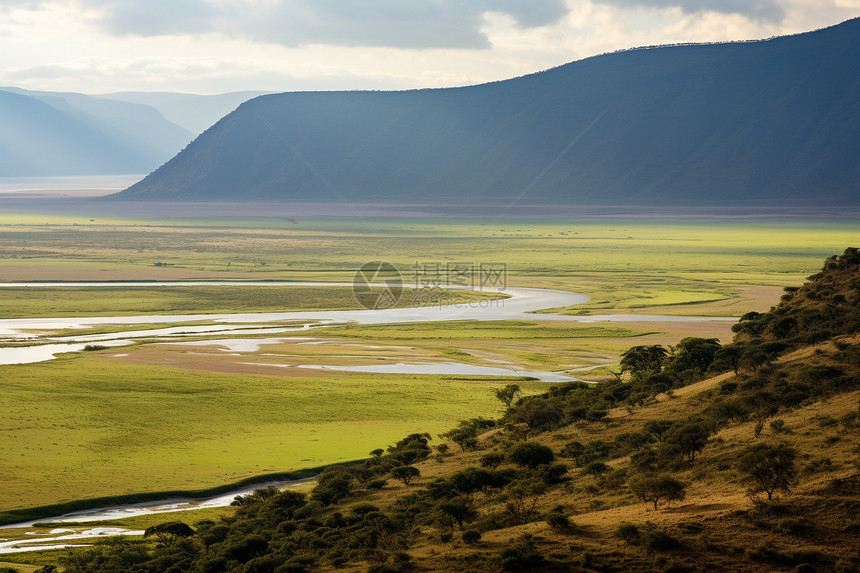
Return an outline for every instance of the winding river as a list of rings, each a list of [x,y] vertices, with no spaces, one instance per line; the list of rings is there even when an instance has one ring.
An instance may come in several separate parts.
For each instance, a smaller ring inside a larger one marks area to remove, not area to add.
[[[59,353],[80,350],[86,343],[97,341],[100,345],[121,346],[138,338],[174,340],[180,336],[263,334],[288,334],[295,331],[306,331],[334,323],[376,324],[474,320],[483,321],[514,320],[567,321],[583,323],[606,322],[699,322],[706,321],[733,322],[734,318],[639,315],[594,315],[574,316],[554,314],[530,314],[535,311],[583,304],[589,300],[588,296],[571,292],[544,289],[511,287],[501,291],[510,298],[427,307],[329,311],[297,311],[219,314],[159,315],[108,317],[0,319],[1,341],[27,345],[22,347],[0,348],[0,364],[16,364],[49,360]],[[205,500],[166,500],[154,503],[119,506],[43,519],[38,521],[75,522],[111,519],[158,512],[228,505],[232,499],[265,483]],[[2,283],[0,287],[52,288],[63,287],[255,286],[285,286],[351,287],[353,283],[267,281],[259,282],[204,281],[194,282]],[[471,365],[429,363],[377,366],[375,371],[419,373],[488,374],[512,374],[510,369],[484,369]],[[52,336],[39,333],[68,329],[82,329],[101,325],[170,324],[206,321],[217,324],[149,328],[112,334]],[[37,539],[55,543],[69,539],[78,540],[105,535],[105,531],[95,528],[89,533],[59,531],[56,535]],[[43,548],[35,538],[26,542],[0,542],[0,554]],[[547,375],[546,381],[563,381],[558,373],[522,373],[522,375]],[[0,528],[29,527],[32,521]],[[287,322],[284,326],[271,326],[278,322]],[[355,371],[361,367],[339,367]],[[119,534],[141,534],[135,531]],[[283,485],[295,482],[279,482]]]

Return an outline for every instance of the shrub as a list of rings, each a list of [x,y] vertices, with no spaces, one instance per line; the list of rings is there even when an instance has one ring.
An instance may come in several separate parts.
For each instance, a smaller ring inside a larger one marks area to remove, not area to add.
[[[353,491],[353,477],[352,473],[341,470],[332,470],[320,474],[317,484],[312,491],[311,498],[325,505],[330,505],[338,502],[350,496]]]
[[[559,532],[567,532],[572,529],[572,525],[568,517],[559,512],[551,512],[546,517],[546,522],[549,526],[552,529]]]
[[[531,542],[523,542],[502,552],[499,559],[500,564],[503,570],[512,572],[531,571],[545,564],[545,560],[541,554],[537,552],[534,546]]]
[[[494,470],[500,465],[504,462],[504,456],[500,453],[496,452],[488,453],[481,457],[480,461],[480,465],[485,468],[488,468]]]
[[[771,430],[775,433],[789,433],[790,431],[786,426],[784,420],[780,419],[775,419],[770,422],[770,426]]]
[[[643,540],[646,547],[651,550],[656,551],[667,551],[679,548],[682,544],[680,540],[661,530],[647,531]]]
[[[775,527],[775,531],[797,535],[809,529],[809,522],[803,519],[787,518],[778,521]]]
[[[557,484],[562,483],[568,479],[564,477],[568,470],[564,464],[553,464],[541,466],[537,471],[537,477],[547,484]]]
[[[379,479],[370,481],[366,485],[367,489],[374,490],[380,490],[384,488],[387,483],[387,479]]]
[[[586,447],[581,443],[577,441],[571,441],[564,446],[560,452],[563,457],[572,458],[576,464],[579,464],[580,455],[581,456],[585,453]]]
[[[629,544],[638,544],[640,540],[640,533],[639,529],[635,524],[623,523],[618,526],[615,532],[615,535]]]
[[[480,532],[473,530],[466,530],[461,536],[464,543],[468,545],[472,545],[477,544],[480,540],[482,536]]]
[[[583,469],[583,473],[590,475],[598,476],[608,472],[612,469],[608,465],[602,462],[598,461],[594,461],[586,465]]]
[[[371,513],[379,512],[379,508],[373,504],[367,503],[363,503],[356,505],[352,508],[352,512],[356,515],[362,516]]]

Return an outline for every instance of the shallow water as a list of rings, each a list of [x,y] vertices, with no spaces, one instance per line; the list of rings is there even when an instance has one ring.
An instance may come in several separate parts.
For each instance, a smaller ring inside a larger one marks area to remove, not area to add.
[[[540,309],[565,307],[586,303],[590,297],[572,292],[527,288],[509,288],[504,291],[511,298],[492,301],[430,307],[340,311],[290,311],[286,312],[67,318],[0,319],[0,335],[12,340],[36,342],[28,331],[72,329],[111,324],[150,324],[207,321],[222,323],[212,326],[157,328],[124,333],[59,337],[53,339],[80,341],[75,343],[0,349],[0,364],[19,364],[24,356],[27,362],[50,360],[58,353],[81,350],[85,345],[81,340],[96,341],[105,346],[132,344],[127,338],[175,338],[184,332],[188,335],[245,334],[280,333],[324,327],[328,323],[354,322],[360,324],[378,324],[468,320],[489,321],[500,320],[593,322],[665,322],[736,321],[730,318],[635,315],[569,316],[553,314],[529,314]],[[251,486],[205,500],[178,499],[100,509],[38,520],[55,522],[70,521],[79,522],[118,518],[167,511],[177,511],[228,505],[236,495],[243,495],[266,485],[284,485],[298,482],[274,482]],[[433,363],[357,366],[306,366],[334,370],[423,374],[530,376],[549,382],[558,382],[576,379],[560,373],[527,371],[453,363]],[[238,283],[223,281],[193,283],[32,283],[0,283],[0,288],[12,286],[192,286],[199,285],[316,286],[352,286],[351,283],[283,282]],[[252,352],[276,339],[237,339],[185,342],[180,344],[219,345],[229,351]],[[318,323],[300,328],[288,327],[253,328],[255,324],[280,321],[305,321]],[[11,548],[19,540],[7,548],[0,544],[0,553],[24,550]],[[32,521],[0,528],[32,526]]]
[[[81,547],[87,545],[62,543],[57,545],[45,543],[49,541],[75,541],[95,539],[116,536],[136,536],[145,534],[143,530],[130,530],[125,528],[105,527],[98,527],[92,529],[76,532],[72,530],[53,530],[47,535],[39,535],[35,533],[27,532],[34,537],[27,539],[21,539],[14,541],[0,542],[0,554],[7,554],[52,549],[59,549],[69,547]],[[56,535],[59,531],[64,534]]]
[[[56,358],[56,354],[81,351],[89,344],[81,343],[76,344],[46,344],[35,346],[11,348],[4,348],[0,349],[0,365],[23,364],[47,361]],[[106,341],[99,344],[100,346],[113,347],[118,347],[133,344],[132,340],[116,340]]]
[[[451,362],[441,363],[430,363],[426,362],[410,364],[403,363],[379,365],[349,366],[325,365],[301,365],[297,367],[302,368],[355,372],[409,374],[465,375],[530,377],[546,382],[559,382],[576,381],[577,379],[559,372],[551,372],[520,370],[512,368],[490,367]],[[282,365],[266,364],[270,366],[277,366],[286,367],[289,365]]]
[[[342,311],[294,311],[259,313],[172,315],[149,315],[114,317],[0,319],[0,336],[12,341],[33,341],[38,337],[31,332],[84,328],[103,325],[128,325],[208,321],[222,324],[147,329],[121,333],[47,337],[41,340],[72,342],[118,341],[133,338],[172,338],[186,336],[233,334],[279,334],[297,330],[306,330],[336,323],[378,324],[441,321],[544,320],[586,323],[605,322],[698,322],[705,321],[734,322],[735,318],[644,315],[613,315],[573,316],[553,314],[531,314],[538,310],[571,306],[587,302],[590,297],[573,292],[528,288],[509,288],[504,291],[510,298],[487,301],[413,308],[370,309]],[[338,283],[267,281],[239,283],[226,281],[150,283],[146,282],[78,283],[0,283],[0,288],[14,286],[114,286],[118,287],[157,286],[247,285],[284,286],[351,286],[351,283]],[[17,364],[51,360],[57,352],[43,347],[0,348],[0,364]],[[253,327],[255,323],[306,321],[303,327]],[[64,351],[74,351],[83,348],[68,344]]]
[[[158,501],[114,506],[91,510],[87,510],[15,524],[0,526],[0,530],[32,527],[36,523],[83,523],[116,519],[169,512],[186,511],[229,506],[236,496],[249,494],[255,490],[269,486],[285,487],[298,486],[310,481],[315,478],[307,478],[298,480],[275,480],[241,487],[226,493],[201,499],[181,498],[166,499]],[[33,538],[11,542],[0,542],[0,554],[36,550],[31,547],[27,548],[16,548],[17,545],[43,543],[49,540],[63,540],[82,539],[103,536],[101,532],[111,528],[93,528],[88,538],[77,532],[77,537],[58,537],[54,535],[42,535],[34,534]],[[142,535],[144,531],[135,531],[123,530],[122,535]],[[47,547],[53,549],[65,547],[65,545]],[[54,529],[52,533],[62,531]]]

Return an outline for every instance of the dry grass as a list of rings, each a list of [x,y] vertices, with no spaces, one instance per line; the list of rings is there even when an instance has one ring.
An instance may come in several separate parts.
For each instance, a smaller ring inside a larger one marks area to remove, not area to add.
[[[822,420],[837,419],[858,409],[860,391],[853,391],[778,414],[791,434],[776,434],[768,427],[758,440],[789,439],[799,452],[800,481],[792,492],[775,497],[774,515],[757,513],[745,484],[733,466],[741,448],[756,441],[753,421],[731,425],[713,436],[696,463],[678,476],[689,485],[683,503],[657,509],[632,497],[625,488],[607,491],[579,469],[570,470],[571,481],[547,494],[539,503],[542,513],[560,505],[577,528],[571,533],[554,532],[544,521],[487,531],[478,545],[471,547],[460,542],[458,532],[450,543],[438,542],[431,529],[410,552],[421,570],[443,571],[478,570],[494,571],[493,557],[529,534],[541,553],[573,565],[573,571],[588,560],[598,568],[662,571],[674,564],[687,565],[693,570],[754,571],[791,570],[790,560],[823,558],[829,570],[855,571],[860,561],[857,529],[860,489],[836,494],[827,489],[834,479],[858,478],[858,437],[856,430],[838,426],[822,426]],[[639,430],[645,421],[657,419],[683,419],[697,411],[708,394],[730,375],[723,375],[688,386],[645,407],[613,410],[610,423],[581,423],[539,436],[537,440],[558,450],[566,441],[610,440],[620,433]],[[461,452],[455,444],[449,443],[451,454],[416,464],[422,473],[419,483],[406,487],[392,479],[384,490],[358,500],[384,506],[437,477],[443,477],[465,468],[478,466],[479,458],[495,443],[496,430],[482,436],[482,451]],[[683,543],[679,550],[650,551],[617,538],[614,533],[621,522],[663,530]],[[822,362],[833,348],[824,347],[823,355],[810,348],[788,355],[779,362],[787,369],[814,356]],[[501,502],[476,494],[482,515],[502,508]],[[617,468],[627,467],[628,459],[618,459],[609,464]],[[344,571],[364,571],[358,565]]]

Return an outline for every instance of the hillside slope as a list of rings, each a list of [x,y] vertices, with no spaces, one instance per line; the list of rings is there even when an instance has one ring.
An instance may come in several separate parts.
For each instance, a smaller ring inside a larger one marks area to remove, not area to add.
[[[145,179],[119,195],[120,199],[249,200],[264,199],[448,202],[529,201],[582,204],[686,202],[694,203],[800,201],[860,203],[860,162],[856,161],[855,133],[860,132],[860,18],[822,31],[758,42],[676,46],[633,50],[591,58],[525,77],[472,87],[398,92],[327,92],[266,95],[245,103],[195,140],[186,150]]]
[[[97,99],[78,93],[40,92],[0,87],[0,177],[35,177],[147,173],[174,155],[193,138],[193,133],[168,121],[155,108],[127,102]]]

